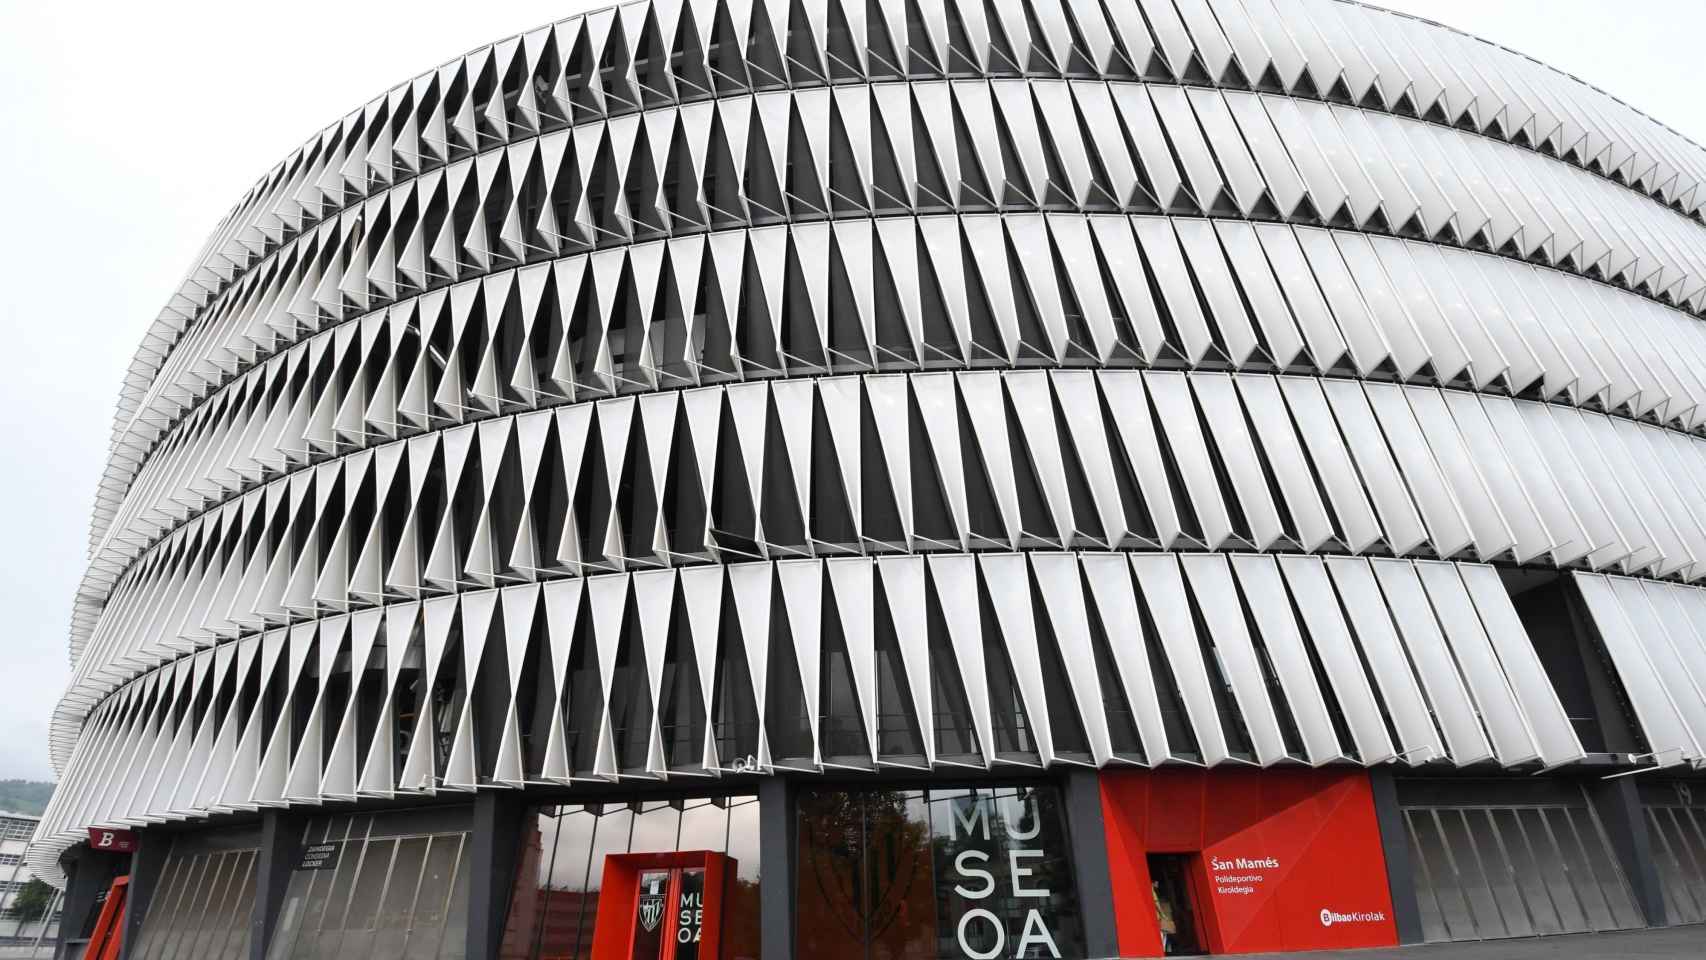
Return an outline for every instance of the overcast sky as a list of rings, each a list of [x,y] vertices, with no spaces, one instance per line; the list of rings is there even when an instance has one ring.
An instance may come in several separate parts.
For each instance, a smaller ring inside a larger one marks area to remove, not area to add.
[[[475,46],[586,8],[583,0],[395,3],[303,0],[267,5],[175,0],[138,4],[37,3],[0,0],[0,327],[0,434],[10,451],[0,477],[4,538],[0,561],[0,777],[52,778],[45,745],[48,717],[67,676],[65,643],[70,602],[86,558],[88,512],[102,465],[119,379],[144,329],[170,295],[210,230],[250,184],[308,136],[395,83]],[[1386,5],[1465,29],[1553,64],[1609,91],[1699,141],[1706,141],[1706,99],[1698,94],[1698,39],[1706,30],[1706,5],[1697,0],[1656,0],[1613,7],[1604,0],[1390,0]]]

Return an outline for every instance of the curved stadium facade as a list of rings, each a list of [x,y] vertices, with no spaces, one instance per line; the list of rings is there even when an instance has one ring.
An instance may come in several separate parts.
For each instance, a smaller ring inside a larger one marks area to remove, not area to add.
[[[70,638],[75,674],[55,717],[52,752],[62,777],[30,864],[67,885],[66,948],[157,958],[1095,957],[1373,945],[1693,923],[1706,913],[1706,618],[1706,152],[1657,122],[1549,67],[1429,23],[1326,0],[657,0],[595,11],[483,48],[397,86],[316,135],[260,181],[227,217],[150,330],[126,377]]]

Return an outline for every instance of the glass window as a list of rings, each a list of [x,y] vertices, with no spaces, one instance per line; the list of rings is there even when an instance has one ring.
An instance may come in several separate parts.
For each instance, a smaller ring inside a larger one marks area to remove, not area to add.
[[[376,960],[458,960],[466,955],[467,853],[466,808],[384,816],[357,815],[314,819],[308,823],[268,955],[269,960],[329,960],[342,957]]]
[[[759,955],[759,830],[757,797],[733,796],[537,807],[525,835],[500,955],[505,960],[581,960],[595,955],[672,956],[677,960],[749,960]]]
[[[1059,792],[1049,785],[945,790],[810,791],[800,798],[796,945],[799,955],[821,960],[990,960],[1000,958],[1083,956],[1084,950],[1079,909]]]
[[[1412,862],[1426,940],[1454,940],[1578,932],[1639,926],[1641,922],[1623,876],[1601,826],[1586,804],[1541,803],[1520,805],[1407,806],[1404,813],[1410,830]],[[1663,861],[1662,845],[1655,840],[1655,856]]]
[[[257,854],[252,831],[217,831],[178,839],[168,853],[133,953],[138,960],[189,960],[222,958],[246,953],[254,897],[253,876]]]

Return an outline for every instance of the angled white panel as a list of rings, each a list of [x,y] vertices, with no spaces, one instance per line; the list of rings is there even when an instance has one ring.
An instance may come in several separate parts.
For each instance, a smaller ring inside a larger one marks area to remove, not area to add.
[[[1415,567],[1491,742],[1495,755],[1502,764],[1510,766],[1539,758],[1539,749],[1489,638],[1455,564],[1435,561],[1418,561]]]
[[[972,556],[964,554],[929,554],[927,558],[930,578],[933,583],[958,668],[981,751],[986,765],[994,758],[995,750],[984,649],[984,630],[981,619],[976,562]]]
[[[1353,633],[1372,674],[1398,739],[1399,758],[1414,764],[1449,758],[1429,706],[1393,622],[1393,615],[1384,602],[1368,559],[1329,557],[1325,563]]]
[[[768,562],[729,565],[728,573],[758,714],[758,762],[761,768],[768,768],[772,762],[765,725],[767,710],[767,673],[771,627],[773,568]]]
[[[1030,581],[1024,554],[979,554],[979,567],[995,610],[998,628],[1018,685],[1027,719],[1041,760],[1045,766],[1054,764],[1055,754],[1036,634]]]
[[[1212,463],[1187,377],[1183,374],[1150,371],[1144,375],[1144,381],[1166,437],[1169,451],[1181,476],[1201,527],[1205,545],[1212,549],[1224,547],[1234,536],[1229,512],[1221,494],[1221,488]]]
[[[717,667],[718,642],[721,626],[725,568],[721,566],[699,566],[682,569],[679,576],[696,666],[698,670],[704,715],[707,719],[702,767],[707,773],[720,769],[721,762],[716,750],[716,740],[713,722]]]
[[[781,589],[808,719],[815,721],[820,716],[819,707],[823,571],[819,560],[785,560],[776,564],[779,585]],[[814,764],[821,762],[821,749],[815,722],[809,724],[812,732]]]
[[[923,557],[884,556],[877,560],[877,568],[906,673],[909,690],[928,764],[935,764],[934,711],[932,697],[926,625],[926,608]]]
[[[1307,761],[1314,766],[1342,757],[1341,749],[1287,594],[1276,561],[1271,557],[1239,554],[1231,558],[1232,570],[1248,603],[1262,643],[1284,695],[1286,706],[1296,725]]]
[[[1178,560],[1172,554],[1151,555],[1132,553],[1129,557],[1141,596],[1159,635],[1172,680],[1188,717],[1200,751],[1202,764],[1212,766],[1225,761],[1229,755],[1214,698]]]
[[[1192,390],[1208,425],[1208,435],[1218,451],[1251,532],[1252,543],[1259,550],[1266,550],[1285,534],[1272,496],[1268,480],[1231,378],[1223,374],[1199,373],[1189,376]]]
[[[1273,704],[1269,696],[1265,675],[1248,631],[1229,566],[1224,555],[1183,554],[1180,561],[1209,632],[1221,672],[1236,698],[1258,763],[1267,766],[1285,758],[1287,753]]]
[[[1097,616],[1102,625],[1127,703],[1132,712],[1146,761],[1152,766],[1171,756],[1140,619],[1130,566],[1125,556],[1118,553],[1087,553],[1079,556]]]
[[[1460,766],[1495,757],[1466,686],[1464,678],[1453,657],[1414,566],[1409,561],[1376,559],[1369,561],[1387,608],[1418,675],[1453,760]]]
[[[876,763],[877,727],[877,685],[874,646],[874,564],[871,559],[862,558],[830,558],[826,563],[844,642],[846,647],[872,763]]]
[[[1357,760],[1370,766],[1392,759],[1395,753],[1382,711],[1326,571],[1326,566],[1319,557],[1281,556],[1278,563],[1314,650],[1319,660],[1354,744]]]
[[[1543,764],[1550,767],[1582,759],[1585,752],[1525,629],[1497,570],[1493,567],[1476,564],[1460,564],[1458,570],[1518,703]]]
[[[1106,764],[1113,753],[1091,637],[1078,561],[1076,555],[1037,552],[1030,555],[1032,565],[1073,697],[1086,734],[1093,762],[1099,767]]]

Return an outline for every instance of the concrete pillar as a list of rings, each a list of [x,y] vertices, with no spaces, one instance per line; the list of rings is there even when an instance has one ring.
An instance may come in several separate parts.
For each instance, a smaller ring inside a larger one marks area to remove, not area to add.
[[[1071,856],[1084,928],[1086,956],[1090,958],[1110,958],[1120,956],[1099,778],[1095,771],[1079,769],[1069,772],[1065,785],[1065,807]]]
[[[264,960],[278,920],[291,872],[300,853],[300,843],[304,826],[303,818],[279,810],[269,810],[263,813],[258,853],[255,868],[255,890],[247,960]]]
[[[1395,926],[1400,944],[1422,943],[1423,936],[1406,826],[1399,806],[1395,781],[1390,771],[1384,768],[1373,768],[1369,772],[1376,814],[1386,866]]]
[[[1587,780],[1586,789],[1630,886],[1633,898],[1650,927],[1666,926],[1668,922],[1661,882],[1654,860],[1647,821],[1635,778],[1626,776],[1610,780]]]
[[[761,956],[768,958],[793,957],[796,886],[795,868],[797,858],[796,789],[793,783],[781,777],[772,776],[762,779],[758,788],[761,847],[760,856],[761,890]]]
[[[136,831],[137,846],[132,854],[123,923],[123,940],[118,960],[128,960],[132,957],[156,887],[172,844],[172,835],[158,830]]]
[[[57,958],[65,956],[65,941],[81,938],[83,926],[92,921],[91,912],[98,910],[97,899],[107,891],[122,855],[92,851],[85,845],[78,845],[62,856],[60,864],[67,877],[64,895],[62,918],[53,956]]]
[[[500,951],[516,876],[523,826],[530,807],[519,794],[508,791],[482,791],[475,796],[469,864],[470,881],[466,937],[467,960],[495,960]]]

